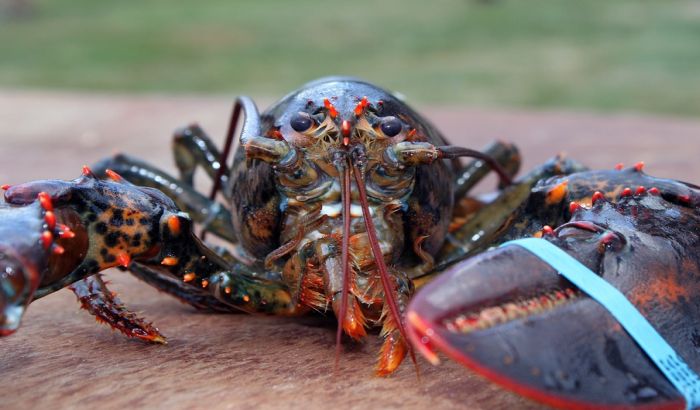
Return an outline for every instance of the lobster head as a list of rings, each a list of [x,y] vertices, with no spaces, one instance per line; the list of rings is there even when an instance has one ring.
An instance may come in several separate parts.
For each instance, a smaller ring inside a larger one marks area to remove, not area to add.
[[[641,405],[656,408],[682,408],[683,399],[608,311],[561,276],[549,265],[528,251],[516,245],[507,245],[461,262],[419,292],[411,303],[408,313],[409,331],[414,345],[430,360],[437,362],[436,349],[493,381],[524,395],[549,404],[569,408],[614,408]],[[678,182],[669,192],[650,189],[625,190],[615,204],[599,194],[594,195],[591,208],[573,204],[571,220],[554,229],[544,229],[543,238],[564,250],[621,291],[692,368],[700,371],[700,325],[700,253],[700,196],[696,187]]]

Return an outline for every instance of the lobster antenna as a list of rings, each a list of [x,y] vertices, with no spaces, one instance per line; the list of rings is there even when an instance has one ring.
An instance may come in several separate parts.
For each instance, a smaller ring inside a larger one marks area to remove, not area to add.
[[[351,183],[350,174],[346,161],[344,165],[341,169],[341,193],[343,222],[342,251],[341,261],[343,270],[342,279],[341,305],[338,320],[336,339],[335,371],[338,372],[339,361],[341,350],[341,339],[343,331],[343,325],[347,314],[349,294],[350,282],[349,248],[349,244],[351,217]]]
[[[492,157],[479,151],[467,148],[455,146],[442,146],[437,148],[439,158],[452,159],[463,157],[472,157],[484,161],[499,177],[501,183],[506,187],[512,185],[512,179],[501,165]]]
[[[244,111],[245,117],[241,132],[241,140],[247,139],[253,136],[257,136],[261,134],[261,130],[259,113],[253,100],[249,97],[243,96],[239,96],[235,100],[226,135],[224,149],[219,159],[219,168],[213,180],[213,185],[209,197],[210,200],[215,200],[217,194],[221,187],[221,181],[224,174],[228,169],[226,164],[233,147],[234,135],[238,125],[238,120],[242,111]],[[201,231],[201,239],[204,240],[206,231]]]
[[[376,233],[376,229],[370,213],[366,191],[360,170],[356,164],[353,164],[354,177],[358,187],[359,198],[369,242],[380,276],[385,297],[385,302],[388,306],[392,316],[401,335],[408,348],[411,359],[418,373],[418,368],[414,350],[408,340],[407,333],[404,326],[394,293],[394,287],[391,282],[387,267],[384,261],[378,239]]]

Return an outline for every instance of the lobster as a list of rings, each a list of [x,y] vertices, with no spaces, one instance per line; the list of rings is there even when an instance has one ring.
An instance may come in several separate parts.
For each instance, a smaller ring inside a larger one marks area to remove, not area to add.
[[[498,282],[498,275],[481,275],[473,293],[449,293],[443,301],[444,287],[453,286],[475,262],[486,265],[489,247],[514,238],[533,235],[551,239],[566,229],[549,227],[564,224],[601,200],[644,200],[628,209],[697,205],[696,186],[644,175],[641,163],[627,170],[589,171],[573,160],[557,157],[512,182],[520,163],[516,147],[498,141],[481,152],[450,146],[437,130],[399,99],[365,81],[334,77],[313,82],[287,96],[260,115],[250,98],[237,98],[223,151],[195,124],[176,132],[173,146],[179,177],[173,177],[141,160],[122,154],[99,162],[75,181],[37,181],[7,188],[0,211],[5,217],[0,219],[3,292],[0,296],[4,334],[14,331],[28,302],[70,285],[84,308],[126,335],[164,344],[165,339],[154,326],[130,312],[107,288],[97,272],[118,265],[148,283],[197,308],[223,312],[236,311],[294,316],[314,311],[333,312],[339,320],[335,339],[339,350],[343,332],[352,339],[361,340],[370,326],[379,326],[384,340],[375,372],[382,376],[392,373],[414,346],[431,361],[437,360],[432,348],[442,349],[461,362],[473,364],[471,345],[460,344],[462,339],[480,334],[462,325],[472,320],[471,300],[522,283],[522,289],[508,290],[494,300],[522,302],[520,294],[545,295],[555,310],[571,299],[582,298],[571,286],[550,290],[548,282],[536,278]],[[599,387],[566,390],[569,369],[537,367],[546,385],[532,387],[526,374],[514,371],[505,355],[498,361],[474,367],[515,389],[553,404],[603,404]],[[649,399],[647,384],[612,403],[675,403],[679,396],[657,375],[653,389],[660,394]],[[500,177],[500,189],[490,201],[468,196],[469,190],[492,169]],[[200,166],[214,182],[207,196],[194,189],[194,173]],[[621,236],[605,233],[601,243],[589,240],[581,250],[612,247]],[[207,232],[229,243],[225,248],[202,242]],[[444,274],[419,294],[405,315],[413,290]],[[245,114],[238,145],[234,151],[233,139],[240,114]],[[678,212],[670,212],[653,226],[664,226]],[[456,160],[463,155],[477,158],[464,167]],[[551,305],[533,296],[536,310]],[[515,314],[527,316],[531,311],[514,309]],[[654,222],[654,211],[642,214]],[[647,291],[649,304],[658,303]],[[136,212],[142,217],[123,218]],[[195,235],[195,223],[203,230]],[[226,160],[235,151],[231,165]]]
[[[685,408],[682,396],[608,311],[562,276],[552,267],[522,247],[507,244],[460,261],[445,269],[442,275],[419,291],[408,308],[408,332],[415,346],[433,363],[439,363],[438,350],[496,383],[538,401],[562,408]],[[614,286],[633,304],[686,362],[691,369],[700,370],[698,351],[700,330],[697,319],[700,315],[700,261],[697,250],[700,246],[700,187],[679,181],[651,177],[643,172],[643,162],[626,169],[582,172],[543,180],[534,185],[522,181],[503,191],[497,202],[516,204],[513,209],[482,209],[500,229],[475,247],[483,249],[514,239],[533,236],[541,238],[563,250]],[[477,213],[474,222],[485,220]]]
[[[153,341],[165,341],[158,332],[113,299],[96,272],[107,267],[122,266],[150,284],[200,309],[298,316],[313,311],[332,311],[338,319],[336,342],[339,350],[343,333],[358,341],[366,336],[368,327],[379,326],[384,339],[375,373],[384,376],[394,371],[409,351],[402,317],[415,286],[457,254],[436,260],[450,229],[458,231],[453,216],[471,187],[493,169],[498,175],[502,186],[508,186],[519,165],[519,154],[513,145],[497,142],[483,152],[447,145],[445,138],[429,123],[394,95],[363,81],[346,78],[327,78],[305,85],[260,114],[251,98],[236,99],[224,149],[220,152],[203,130],[194,124],[176,132],[173,147],[180,178],[173,177],[138,159],[123,154],[101,161],[77,181],[38,181],[11,187],[4,193],[7,204],[38,210],[36,200],[62,211],[56,215],[82,241],[59,244],[65,253],[46,257],[47,248],[26,250],[48,273],[21,295],[17,286],[10,295],[19,301],[6,304],[18,306],[70,284],[85,308],[127,335],[139,334]],[[134,210],[146,214],[138,244],[124,216]],[[194,188],[194,172],[201,167],[214,182],[209,196]],[[25,229],[35,233],[37,224],[47,231],[55,224],[17,215],[30,226]],[[245,115],[232,163],[228,165],[239,115]],[[207,246],[201,240],[210,232],[232,246]],[[458,157],[476,158],[463,168]],[[194,235],[194,223],[202,226],[201,235]],[[74,224],[63,221],[63,214],[70,215]],[[226,202],[216,200],[220,192]],[[474,199],[469,206],[481,206]],[[94,175],[108,179],[100,182]]]

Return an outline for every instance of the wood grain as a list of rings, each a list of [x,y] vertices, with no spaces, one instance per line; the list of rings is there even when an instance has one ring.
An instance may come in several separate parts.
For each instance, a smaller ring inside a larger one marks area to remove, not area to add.
[[[436,368],[420,361],[420,380],[410,365],[403,365],[394,376],[383,380],[372,376],[372,367],[379,344],[376,336],[370,336],[365,343],[345,346],[338,375],[333,373],[335,325],[332,319],[317,317],[287,319],[236,314],[202,314],[120,272],[112,271],[107,276],[128,305],[152,320],[169,339],[168,346],[155,346],[128,340],[98,324],[79,307],[71,293],[65,289],[32,304],[18,333],[0,340],[0,384],[3,388],[0,408],[138,408],[149,407],[186,408],[411,408],[534,409],[540,406],[501,389],[449,361]],[[172,130],[195,119],[218,140],[227,123],[230,100],[222,97],[111,96],[9,91],[0,91],[0,182],[10,184],[33,179],[77,177],[81,166],[118,151],[140,155],[168,170],[173,170],[169,149]],[[513,141],[522,148],[526,169],[562,151],[594,167],[611,167],[618,162],[646,161],[648,173],[698,182],[700,177],[698,162],[700,121],[627,115],[608,116],[572,113],[491,111],[466,108],[428,108],[423,111],[456,143],[477,148],[496,138]]]

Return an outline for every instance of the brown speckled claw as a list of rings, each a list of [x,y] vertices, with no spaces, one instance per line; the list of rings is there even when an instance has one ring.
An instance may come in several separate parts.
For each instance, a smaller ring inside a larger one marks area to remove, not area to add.
[[[127,310],[106,288],[99,277],[89,277],[110,267],[127,267],[132,260],[143,260],[157,255],[160,248],[159,222],[164,215],[178,213],[177,209],[172,201],[156,190],[134,186],[111,172],[109,181],[99,181],[89,168],[84,167],[82,175],[74,181],[50,180],[35,181],[6,187],[0,205],[0,297],[0,335],[6,335],[16,330],[27,305],[34,300],[76,282],[73,287],[84,308],[105,322],[129,336],[164,344],[165,339],[156,329]]]

